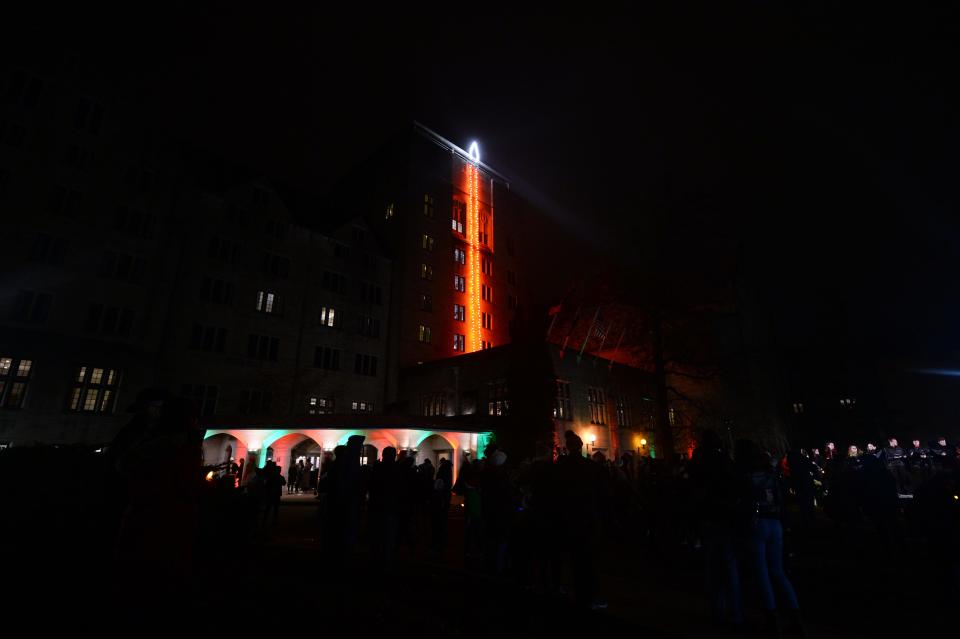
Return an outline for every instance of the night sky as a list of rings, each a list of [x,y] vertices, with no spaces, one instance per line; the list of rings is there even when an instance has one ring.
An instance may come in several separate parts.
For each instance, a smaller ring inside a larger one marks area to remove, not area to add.
[[[515,187],[572,231],[621,259],[626,274],[643,262],[637,239],[649,237],[655,216],[664,221],[659,247],[672,270],[690,275],[729,273],[736,266],[774,311],[785,345],[840,343],[846,348],[903,364],[949,364],[960,359],[958,294],[953,256],[957,253],[958,86],[953,66],[960,43],[955,15],[837,13],[837,8],[788,10],[757,2],[711,9],[665,2],[593,16],[548,11],[529,15],[475,3],[472,14],[361,11],[359,15],[333,15],[326,7],[242,10],[210,3],[167,3],[147,12],[99,15],[86,8],[62,30],[42,25],[53,45],[67,43],[107,62],[126,82],[143,86],[159,122],[285,179],[320,192],[413,118],[463,146],[478,139],[485,161],[514,179]]]

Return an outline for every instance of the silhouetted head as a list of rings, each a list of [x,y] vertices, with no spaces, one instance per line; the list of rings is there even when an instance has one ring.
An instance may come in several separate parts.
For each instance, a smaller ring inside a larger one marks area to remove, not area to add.
[[[572,454],[581,452],[583,447],[583,441],[573,430],[567,430],[565,433],[565,441],[567,450]]]
[[[334,448],[334,455],[336,460],[341,460],[345,458],[347,451],[347,447],[344,445],[339,445]]]
[[[385,462],[391,463],[395,461],[397,456],[397,452],[396,448],[388,446],[383,449],[382,456],[382,460]]]
[[[490,466],[502,466],[506,461],[507,457],[506,453],[501,450],[497,450],[490,456],[489,461]]]
[[[700,434],[699,443],[700,445],[706,449],[713,450],[721,449],[722,445],[721,439],[717,432],[711,429],[704,429]]]

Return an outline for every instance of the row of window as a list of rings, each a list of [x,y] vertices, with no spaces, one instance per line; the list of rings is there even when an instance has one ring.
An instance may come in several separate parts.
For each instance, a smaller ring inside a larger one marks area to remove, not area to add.
[[[80,366],[75,374],[69,391],[66,409],[72,412],[104,413],[113,412],[116,400],[117,389],[122,374],[116,369],[85,366]],[[8,357],[0,357],[0,407],[9,408],[21,408],[24,403],[33,372],[33,360]]]
[[[274,395],[272,391],[264,389],[241,389],[237,409],[241,414],[256,415],[269,414],[274,407]],[[196,402],[201,416],[207,416],[215,414],[218,406],[219,390],[218,386],[185,384],[182,387],[182,396],[193,398]],[[336,403],[334,397],[308,396],[306,402],[305,413],[311,415],[332,414],[336,413]],[[375,403],[366,401],[351,401],[351,412],[358,413],[373,413]]]
[[[574,419],[573,412],[570,382],[558,380],[555,383],[555,395],[553,411],[553,419],[570,421]],[[591,423],[602,425],[607,423],[607,416],[604,390],[595,388],[588,388],[587,399]],[[622,395],[616,398],[615,405],[617,424],[626,427],[632,425],[632,415],[629,403],[626,397]]]

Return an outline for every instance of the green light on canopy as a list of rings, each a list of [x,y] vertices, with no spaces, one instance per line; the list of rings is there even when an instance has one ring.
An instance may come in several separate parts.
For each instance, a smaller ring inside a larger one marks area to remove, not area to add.
[[[483,459],[485,456],[484,451],[487,446],[490,442],[493,436],[493,432],[487,432],[478,434],[477,455],[477,459]]]

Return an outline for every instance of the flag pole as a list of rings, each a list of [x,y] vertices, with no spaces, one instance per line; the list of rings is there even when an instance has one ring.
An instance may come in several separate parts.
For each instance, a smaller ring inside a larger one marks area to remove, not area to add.
[[[600,307],[599,305],[595,312],[593,320],[586,334],[584,341],[577,357],[577,363],[579,364],[582,358],[583,353],[588,342],[599,315]]]

